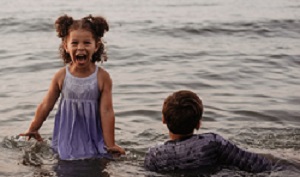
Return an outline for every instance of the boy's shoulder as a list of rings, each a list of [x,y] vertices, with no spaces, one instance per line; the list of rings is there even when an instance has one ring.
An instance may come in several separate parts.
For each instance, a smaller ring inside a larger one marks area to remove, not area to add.
[[[169,140],[165,142],[161,143],[159,143],[149,148],[149,152],[152,151],[162,151],[165,149],[166,149],[171,146],[185,146],[183,145],[191,146],[191,147],[201,143],[204,144],[208,143],[213,142],[219,141],[223,139],[219,134],[213,133],[204,133],[200,134],[193,134],[192,136],[185,138],[177,140]]]
[[[219,140],[219,135],[214,133],[204,133],[202,134],[195,134],[189,137],[177,140],[170,140],[165,142],[161,144],[158,144],[152,147],[150,147],[145,157],[145,167],[150,170],[155,171],[162,169],[167,169],[175,167],[182,168],[184,169],[186,165],[190,168],[193,166],[189,166],[187,161],[197,158],[202,158],[204,153],[205,154],[212,152],[217,152],[220,144],[218,138]],[[175,163],[174,159],[178,159]]]
[[[174,140],[170,140],[165,142],[164,144],[173,143],[187,143],[192,141],[207,140],[215,140],[221,137],[220,135],[215,133],[209,132],[210,133],[194,134],[193,135],[182,139]]]
[[[221,135],[214,133],[203,133],[201,134],[195,134],[187,138],[182,139],[178,140],[169,140],[165,142],[161,143],[159,143],[153,146],[148,148],[148,150],[146,154],[148,156],[156,157],[156,158],[160,156],[167,156],[166,152],[171,153],[169,152],[173,152],[179,154],[184,154],[192,149],[205,150],[206,148],[217,149],[222,145],[226,144],[228,143],[226,139],[224,139]]]

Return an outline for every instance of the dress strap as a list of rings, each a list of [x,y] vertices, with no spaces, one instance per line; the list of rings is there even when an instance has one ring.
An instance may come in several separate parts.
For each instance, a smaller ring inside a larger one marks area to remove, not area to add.
[[[70,75],[69,69],[69,65],[66,65],[65,67],[66,71],[66,75]]]
[[[65,69],[66,67],[66,75],[72,77],[70,78],[84,79],[84,78],[79,78],[75,76],[74,76],[70,73],[69,68],[71,66],[67,65],[66,65]],[[90,75],[86,77],[85,78],[89,78],[97,76],[97,75],[99,68],[96,64],[95,66],[95,71]]]
[[[95,72],[93,72],[97,75],[99,67],[96,65],[95,64],[96,69],[95,67]]]

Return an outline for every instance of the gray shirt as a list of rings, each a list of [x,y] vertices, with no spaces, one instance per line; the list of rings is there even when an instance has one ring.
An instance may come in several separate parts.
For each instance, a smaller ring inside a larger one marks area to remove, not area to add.
[[[264,157],[254,153],[248,152],[238,147],[224,138],[217,134],[211,133],[193,135],[189,137],[183,139],[177,140],[171,140],[164,143],[164,144],[155,146],[150,148],[146,155],[144,163],[146,169],[153,171],[165,171],[184,170],[191,169],[200,170],[211,169],[217,167],[227,166],[236,167],[241,170],[255,173],[260,172],[267,171],[271,170],[272,164],[269,160]]]

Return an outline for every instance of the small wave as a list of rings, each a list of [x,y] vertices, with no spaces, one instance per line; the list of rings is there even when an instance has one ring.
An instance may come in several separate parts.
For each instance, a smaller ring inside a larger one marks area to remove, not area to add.
[[[167,140],[168,136],[165,134],[163,134],[156,132],[156,130],[149,128],[151,129],[147,129],[137,135],[138,140],[139,139],[143,139],[148,142],[147,145],[150,142],[161,142],[165,140]]]
[[[190,23],[186,23],[179,26],[173,26],[179,23],[174,22],[169,25],[152,26],[152,27],[146,29],[142,29],[142,32],[151,33],[158,33],[165,36],[180,37],[190,35],[212,36],[217,35],[227,35],[241,37],[245,36],[248,37],[279,37],[292,38],[300,36],[300,20],[292,20],[289,19],[285,20],[274,20],[251,22],[245,22],[223,23],[219,23],[204,25],[205,24]]]
[[[129,110],[131,111],[127,111],[117,112],[116,115],[118,117],[128,117],[136,115],[141,115],[146,116],[148,115],[152,117],[159,117],[161,113],[159,111],[147,110]],[[139,120],[142,121],[144,120]]]
[[[260,120],[267,121],[271,121],[276,122],[280,120],[280,118],[274,115],[272,116],[273,115],[268,115],[264,113],[254,111],[242,110],[238,110],[236,111],[232,111],[232,113],[237,114],[237,117],[243,116],[250,117],[254,117]]]
[[[48,61],[50,62],[40,63],[36,63],[30,64],[26,66],[17,66],[5,67],[0,69],[0,76],[2,75],[6,75],[10,73],[33,73],[50,69],[57,69],[58,67],[62,67],[62,64],[60,62],[56,62]]]
[[[279,150],[288,149],[292,149],[296,151],[300,151],[300,129],[298,128],[274,128],[253,127],[249,128],[245,128],[239,130],[242,131],[236,136],[234,136],[234,140],[238,142],[242,142],[244,145],[246,142],[247,146],[249,146],[255,148],[260,148],[263,146],[264,149],[281,149]]]
[[[12,18],[4,18],[0,19],[0,25],[2,33],[6,34],[7,33],[17,33],[22,32],[20,33],[29,32],[46,32],[53,31],[54,27],[53,21],[51,19],[47,19],[37,18],[24,20],[22,19],[16,18],[10,17]]]
[[[4,54],[8,53],[8,50],[0,49],[0,54]]]
[[[167,4],[164,6],[169,7],[181,7],[179,8],[188,7],[201,7],[214,6],[218,6],[218,4],[216,3],[211,3],[207,2],[203,3],[195,2],[194,3],[186,2],[183,1],[184,3],[177,4],[179,3],[173,4]]]
[[[282,54],[278,54],[276,55],[272,55],[266,56],[273,59],[277,59],[284,60],[284,63],[288,63],[291,66],[295,67],[295,65],[299,65],[300,67],[300,59],[299,61],[300,55],[292,55]]]

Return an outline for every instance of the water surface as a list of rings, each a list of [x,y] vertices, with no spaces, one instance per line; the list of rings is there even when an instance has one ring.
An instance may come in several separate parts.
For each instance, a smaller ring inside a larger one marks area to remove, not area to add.
[[[205,110],[202,129],[196,133],[215,132],[220,134],[246,149],[272,157],[277,161],[289,165],[285,171],[275,171],[270,174],[260,174],[260,176],[300,176],[300,130],[299,126],[300,86],[300,52],[300,2],[295,0],[254,0],[250,1],[236,0],[213,0],[209,1],[197,0],[182,1],[178,0],[124,1],[97,0],[64,2],[47,0],[39,2],[31,0],[26,1],[18,0],[11,1],[3,0],[0,15],[0,35],[2,42],[0,50],[0,138],[2,142],[0,148],[0,176],[87,176],[166,176],[197,176],[197,173],[169,174],[150,173],[143,169],[143,159],[148,147],[167,140],[167,130],[161,122],[161,107],[164,98],[174,91],[181,89],[188,89],[194,91],[203,99]],[[100,66],[110,72],[114,85],[113,91],[114,107],[116,115],[116,141],[127,150],[127,156],[109,162],[104,159],[78,162],[60,162],[50,153],[49,144],[51,140],[54,118],[56,107],[50,115],[40,131],[47,141],[43,143],[17,141],[15,136],[27,129],[34,114],[37,104],[40,103],[47,90],[54,73],[63,65],[58,53],[60,39],[56,37],[53,25],[56,18],[66,13],[77,19],[90,14],[105,16],[110,24],[110,30],[104,38],[107,42],[109,61]],[[209,176],[248,176],[245,172],[225,170]]]

